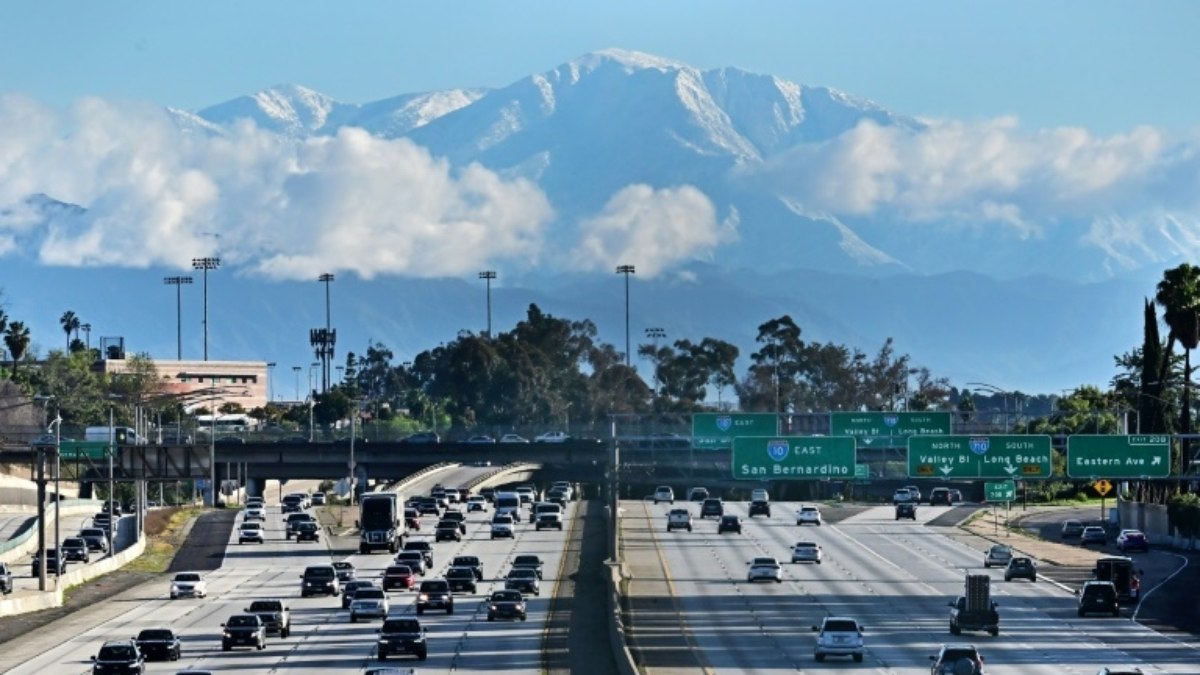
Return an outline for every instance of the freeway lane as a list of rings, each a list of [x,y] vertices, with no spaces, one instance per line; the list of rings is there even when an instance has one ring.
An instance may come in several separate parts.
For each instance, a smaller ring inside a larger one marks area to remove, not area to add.
[[[656,564],[667,569],[674,598],[638,598],[635,607],[659,606],[661,611],[632,616],[632,645],[641,648],[649,673],[683,672],[690,658],[713,673],[821,672],[842,667],[881,673],[928,673],[928,658],[942,643],[974,643],[980,647],[993,674],[1088,674],[1105,665],[1141,663],[1151,672],[1194,672],[1200,653],[1124,619],[1076,617],[1074,595],[1052,583],[1004,582],[1001,569],[990,570],[996,599],[1001,605],[1001,636],[994,638],[983,633],[949,636],[947,602],[961,591],[965,570],[983,572],[981,554],[922,526],[945,509],[921,508],[918,522],[895,522],[891,506],[870,509],[835,524],[798,529],[792,516],[796,504],[774,504],[774,519],[748,518],[745,503],[727,502],[727,512],[742,515],[745,535],[717,534],[714,520],[697,521],[693,532],[665,532],[667,506],[624,501],[623,544],[632,564],[650,572]],[[815,639],[809,628],[827,614],[853,615],[866,625],[867,654],[863,665],[831,660],[818,665],[811,655]],[[790,545],[803,537],[820,543],[826,556],[823,565],[784,565],[784,584],[746,584],[746,563],[751,557],[765,555],[790,560]],[[691,655],[682,654],[683,646],[665,642],[666,614],[677,610],[681,616]],[[648,549],[657,559],[646,562]]]
[[[20,664],[6,673],[88,673],[88,659],[105,639],[129,638],[145,627],[170,626],[183,635],[184,655],[179,663],[150,663],[148,673],[172,673],[186,666],[211,669],[218,672],[357,673],[374,661],[374,638],[379,622],[351,624],[338,598],[299,598],[299,576],[306,565],[335,558],[326,540],[316,544],[285,541],[281,514],[274,508],[268,508],[267,543],[239,545],[233,533],[222,568],[207,574],[210,597],[169,601],[167,582],[143,587],[106,613],[84,612],[7,647],[21,651]],[[434,575],[442,573],[453,555],[476,554],[484,561],[485,578],[475,595],[457,595],[455,614],[427,613],[421,619],[429,630],[430,656],[420,667],[421,672],[530,673],[542,669],[541,639],[566,534],[555,531],[537,532],[526,522],[518,526],[516,540],[490,540],[489,514],[468,517],[468,534],[462,543],[436,543]],[[267,650],[221,652],[219,624],[255,598],[280,597],[292,608],[293,632],[289,639],[269,638]],[[501,578],[516,553],[537,553],[546,561],[542,595],[529,600],[529,621],[487,623],[483,599],[492,588],[503,587]],[[461,468],[427,477],[406,492],[427,492],[435,481],[458,486],[485,469]],[[391,556],[378,554],[348,556],[358,569],[360,578],[379,577]],[[415,594],[411,591],[391,593],[392,613],[412,613]],[[432,537],[433,517],[424,520],[421,535]]]

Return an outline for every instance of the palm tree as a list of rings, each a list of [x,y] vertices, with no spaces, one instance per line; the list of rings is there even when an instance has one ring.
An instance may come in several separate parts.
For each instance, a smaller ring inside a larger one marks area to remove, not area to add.
[[[1164,320],[1170,329],[1164,358],[1160,368],[1159,382],[1164,383],[1168,373],[1168,366],[1173,345],[1177,340],[1185,350],[1184,382],[1182,396],[1181,427],[1184,434],[1191,434],[1190,393],[1191,368],[1190,363],[1190,352],[1200,344],[1200,267],[1185,263],[1175,268],[1166,270],[1162,280],[1157,284],[1155,300],[1163,309]],[[1187,473],[1189,460],[1189,444],[1186,438],[1183,444],[1181,473]]]
[[[29,330],[21,321],[14,321],[8,325],[4,337],[4,341],[8,349],[13,365],[12,372],[9,379],[15,379],[18,363],[24,356],[30,344],[30,335]]]
[[[71,338],[73,333],[77,334],[82,322],[73,311],[67,310],[60,319],[60,323],[67,337],[67,343],[66,352],[70,354],[71,348]]]

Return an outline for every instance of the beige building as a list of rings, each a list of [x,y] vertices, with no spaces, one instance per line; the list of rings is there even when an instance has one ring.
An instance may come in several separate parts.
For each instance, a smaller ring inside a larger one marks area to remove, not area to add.
[[[267,362],[249,361],[182,361],[154,360],[163,395],[182,400],[187,411],[199,408],[219,409],[225,402],[236,402],[248,411],[265,405],[268,401],[269,375]],[[99,363],[104,373],[114,374],[125,372],[127,361],[123,359],[105,359]]]

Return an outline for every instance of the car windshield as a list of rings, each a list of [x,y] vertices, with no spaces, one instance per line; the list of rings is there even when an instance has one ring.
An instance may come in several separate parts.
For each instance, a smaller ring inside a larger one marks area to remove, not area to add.
[[[175,581],[184,582],[196,582],[200,581],[200,577],[198,574],[186,573],[182,573],[175,576]]]
[[[447,578],[474,578],[474,572],[472,569],[463,567],[456,567],[448,570],[446,574]]]
[[[345,586],[344,592],[354,594],[360,589],[369,588],[373,586],[373,582],[367,581],[352,581]],[[388,572],[390,573],[392,568],[389,568]]]
[[[540,560],[537,556],[519,555],[514,558],[513,566],[517,566],[540,565]]]
[[[498,602],[521,601],[522,597],[519,591],[497,591],[492,593],[491,600],[494,602]]]
[[[331,567],[311,567],[306,569],[305,574],[305,578],[329,578],[335,576],[335,570]]]
[[[135,651],[133,647],[129,645],[106,645],[101,648],[98,658],[100,660],[130,660],[135,658]]]
[[[259,621],[257,617],[251,616],[235,616],[230,618],[227,622],[227,627],[253,627],[259,625]]]
[[[79,547],[85,545],[85,542],[80,538],[69,538],[63,541],[63,547]]]
[[[799,542],[795,544],[795,548],[800,549],[813,549],[817,547],[817,544],[814,542]]]
[[[517,568],[510,571],[508,577],[513,579],[522,578],[536,578],[536,573],[533,569],[525,567]]]
[[[279,601],[256,601],[251,603],[250,607],[250,611],[254,612],[265,611],[282,611],[282,603]]]
[[[406,566],[393,566],[386,569],[386,576],[411,576],[411,569]]]
[[[1011,549],[1005,546],[998,545],[991,548],[991,553],[998,556],[1005,555],[1011,555]]]
[[[335,569],[340,570],[344,570],[353,569],[353,565],[351,563],[343,561],[333,562],[332,565]]]
[[[418,621],[411,619],[389,619],[383,623],[382,631],[386,633],[416,633],[420,631],[420,625]]]
[[[138,635],[137,640],[171,640],[174,636],[170,630],[164,629],[147,629],[141,631]]]
[[[856,622],[851,620],[830,620],[825,622],[824,627],[824,631],[831,632],[857,632],[858,628]]]
[[[421,592],[446,592],[448,589],[448,584],[443,581],[427,581],[422,583],[420,589]]]
[[[384,599],[386,596],[383,590],[371,588],[361,588],[355,592],[354,599]]]
[[[753,566],[777,566],[778,564],[776,560],[772,558],[755,558],[752,563]]]
[[[98,537],[103,538],[104,534],[103,530],[96,528],[89,528],[81,531],[81,537]]]
[[[463,566],[473,566],[479,564],[478,558],[474,557],[466,557],[460,556],[454,558],[452,561],[452,567]]]

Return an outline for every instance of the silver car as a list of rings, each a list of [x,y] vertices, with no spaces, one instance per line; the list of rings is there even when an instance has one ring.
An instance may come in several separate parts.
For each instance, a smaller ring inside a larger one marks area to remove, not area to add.
[[[984,556],[984,565],[986,569],[992,566],[1006,567],[1013,558],[1013,551],[1011,547],[998,544],[991,547]]]
[[[355,593],[350,605],[350,622],[356,622],[360,619],[378,618],[382,619],[386,617],[389,611],[389,603],[386,593],[380,588],[359,588]]]
[[[821,548],[816,542],[810,541],[800,541],[793,546],[791,560],[792,563],[810,563],[821,564],[822,560],[822,552]]]

